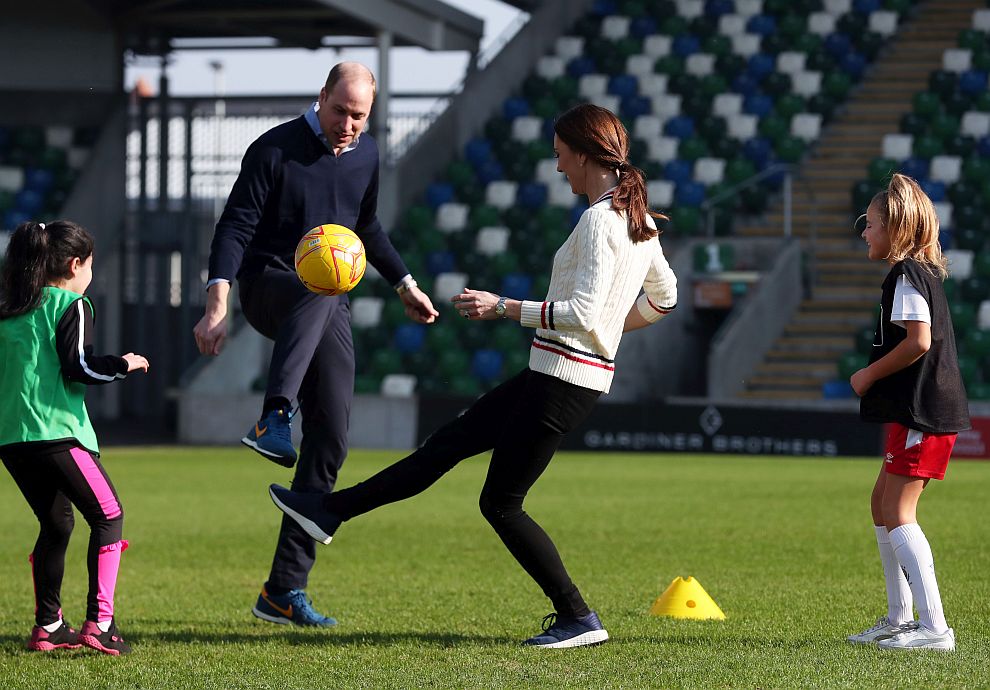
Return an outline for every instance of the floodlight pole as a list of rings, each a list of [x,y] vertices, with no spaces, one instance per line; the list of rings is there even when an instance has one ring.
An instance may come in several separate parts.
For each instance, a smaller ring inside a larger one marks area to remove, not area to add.
[[[376,97],[373,122],[373,135],[377,141],[380,153],[383,160],[387,159],[390,148],[388,138],[390,108],[389,63],[389,57],[393,42],[393,32],[383,29],[378,32],[377,40],[379,53],[377,83],[378,91]]]

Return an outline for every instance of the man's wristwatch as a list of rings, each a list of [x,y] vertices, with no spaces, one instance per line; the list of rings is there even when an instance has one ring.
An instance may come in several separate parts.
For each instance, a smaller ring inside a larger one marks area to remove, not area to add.
[[[500,296],[496,305],[494,308],[495,314],[501,319],[506,318],[506,297]]]

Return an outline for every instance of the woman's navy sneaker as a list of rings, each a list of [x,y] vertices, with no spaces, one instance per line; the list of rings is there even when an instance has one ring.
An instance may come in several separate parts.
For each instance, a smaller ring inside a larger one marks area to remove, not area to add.
[[[334,618],[325,616],[317,612],[312,606],[312,602],[303,590],[295,589],[281,595],[269,595],[264,586],[251,613],[260,619],[279,624],[293,624],[301,626],[329,627],[338,624]]]
[[[296,492],[276,484],[271,484],[269,490],[270,495],[276,506],[295,521],[315,540],[324,544],[329,544],[335,532],[340,525],[342,521],[337,515],[328,511],[324,507],[324,493],[308,493]]]
[[[524,641],[524,645],[546,648],[565,648],[597,645],[606,642],[609,637],[596,612],[592,612],[582,618],[571,618],[561,617],[554,613],[548,614],[543,620],[542,633]]]
[[[277,464],[290,468],[295,464],[297,456],[291,437],[291,419],[292,415],[287,409],[279,408],[269,412],[261,418],[241,441],[245,445]]]

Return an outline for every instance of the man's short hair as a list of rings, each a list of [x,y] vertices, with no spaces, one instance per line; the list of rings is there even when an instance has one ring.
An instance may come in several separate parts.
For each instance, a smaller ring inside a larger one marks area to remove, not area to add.
[[[373,99],[377,94],[377,84],[375,78],[370,69],[360,63],[352,62],[342,62],[334,66],[331,70],[326,80],[325,89],[329,93],[333,90],[337,83],[344,79],[359,79],[363,77],[369,81],[372,87],[373,95]]]

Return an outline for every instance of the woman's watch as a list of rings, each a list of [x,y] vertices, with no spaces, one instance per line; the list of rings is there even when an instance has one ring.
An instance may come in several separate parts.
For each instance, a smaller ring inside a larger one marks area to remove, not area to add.
[[[506,297],[500,296],[497,303],[494,308],[495,314],[501,319],[506,318]]]

